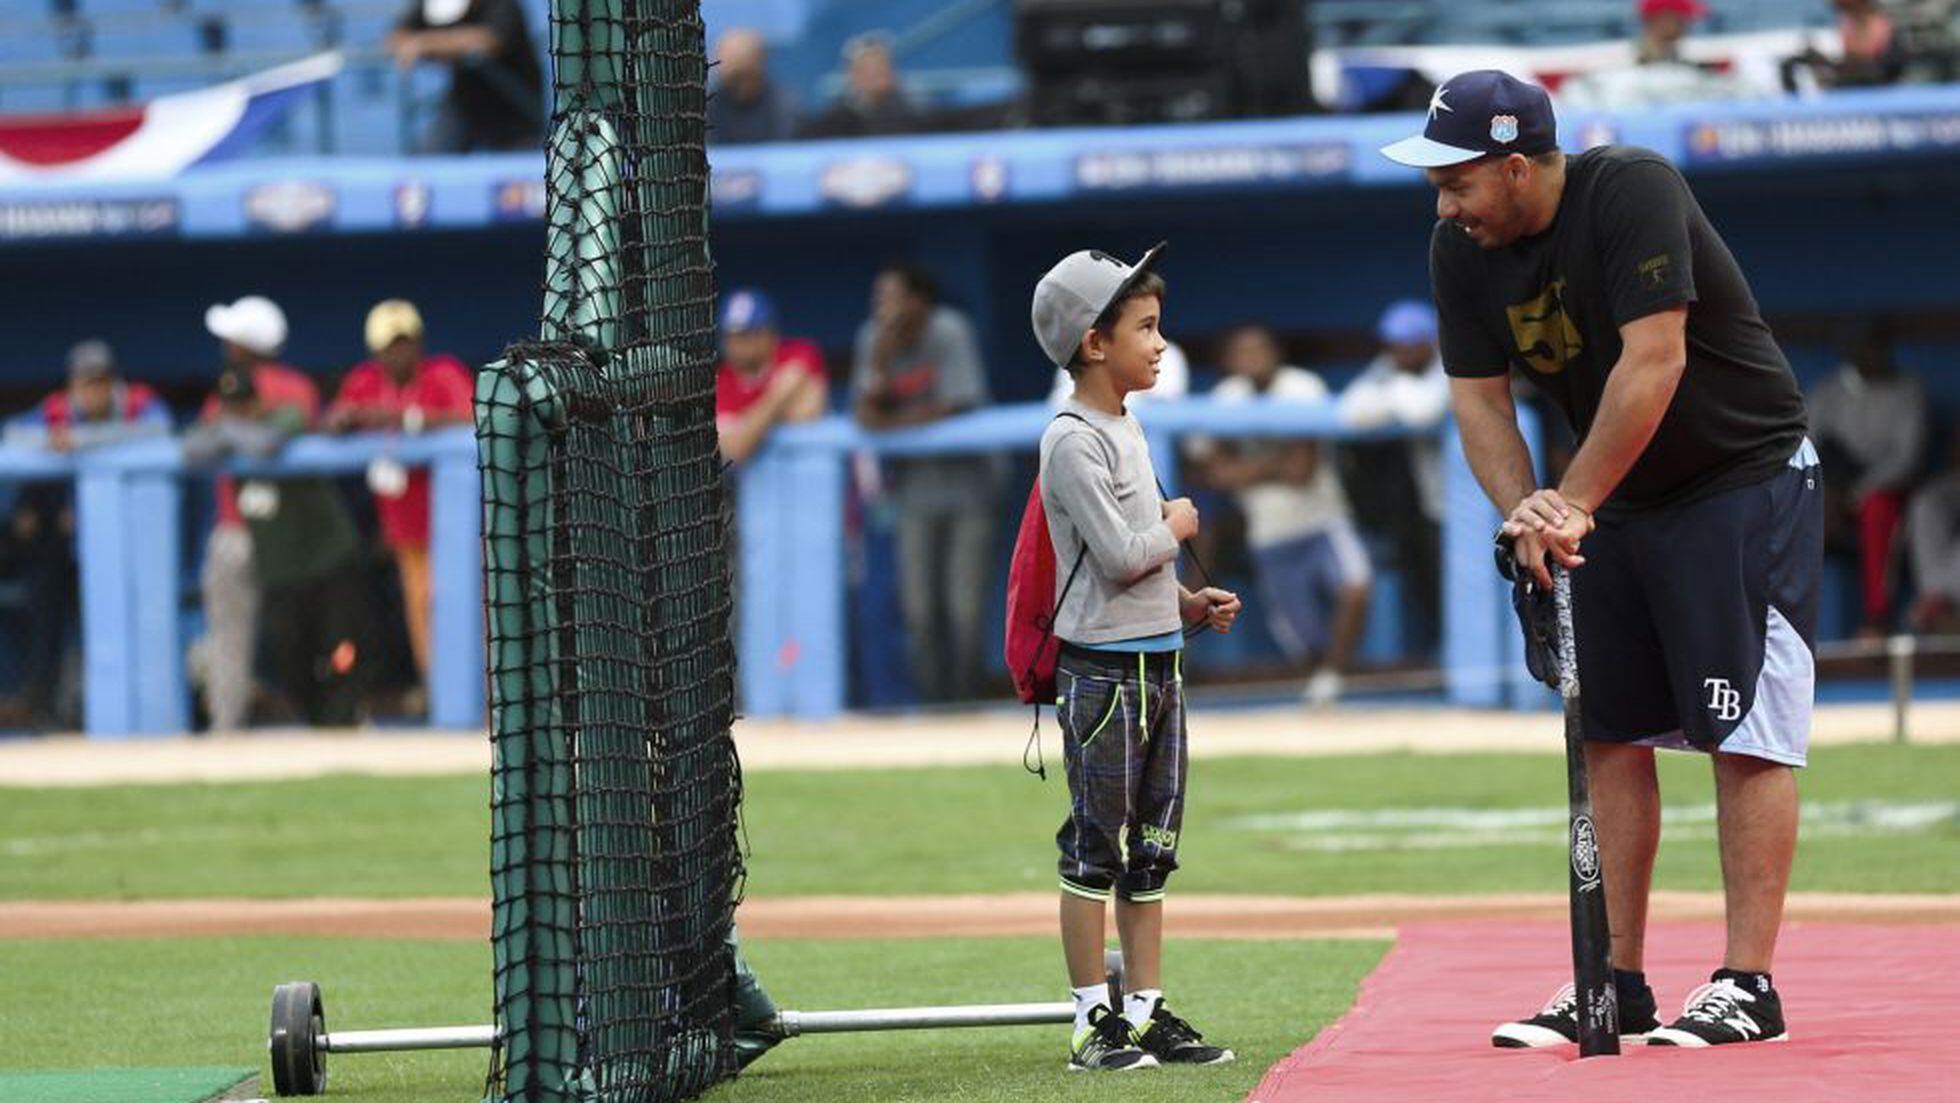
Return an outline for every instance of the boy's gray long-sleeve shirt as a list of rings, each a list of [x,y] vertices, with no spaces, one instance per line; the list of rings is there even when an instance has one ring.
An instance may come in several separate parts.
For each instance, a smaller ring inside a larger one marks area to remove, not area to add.
[[[1056,565],[1056,588],[1059,596],[1086,542],[1087,554],[1054,619],[1057,638],[1079,644],[1101,644],[1167,633],[1181,629],[1178,584],[1173,566],[1179,547],[1162,515],[1162,502],[1144,434],[1133,415],[1113,417],[1071,400],[1063,405],[1062,412],[1081,418],[1058,416],[1044,433],[1040,447],[1040,483]]]

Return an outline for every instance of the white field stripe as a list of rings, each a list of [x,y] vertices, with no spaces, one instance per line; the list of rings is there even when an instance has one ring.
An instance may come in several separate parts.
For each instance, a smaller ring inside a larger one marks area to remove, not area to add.
[[[1379,850],[1484,848],[1496,845],[1554,844],[1563,841],[1568,810],[1556,807],[1505,809],[1429,808],[1341,809],[1238,817],[1219,825],[1226,830],[1287,835],[1281,845],[1290,850],[1336,852]],[[1843,801],[1804,804],[1801,828],[1804,838],[1920,834],[1960,823],[1960,802]],[[1716,821],[1714,804],[1664,807],[1662,821],[1670,839],[1714,838]]]

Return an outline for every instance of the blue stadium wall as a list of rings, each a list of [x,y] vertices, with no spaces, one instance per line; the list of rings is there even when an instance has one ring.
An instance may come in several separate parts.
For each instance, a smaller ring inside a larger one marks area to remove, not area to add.
[[[789,331],[811,337],[841,360],[865,311],[870,281],[881,261],[900,258],[923,262],[943,280],[947,298],[975,315],[1000,399],[1034,397],[1047,385],[1026,327],[1026,294],[1041,271],[1064,251],[1091,245],[1131,254],[1161,238],[1173,243],[1164,267],[1173,285],[1168,330],[1195,342],[1237,321],[1261,319],[1292,335],[1347,337],[1356,349],[1387,299],[1423,292],[1432,195],[1412,187],[1206,197],[939,210],[898,210],[730,220],[717,225],[714,241],[720,286],[756,283],[775,293]],[[205,305],[249,292],[269,294],[286,306],[294,328],[288,359],[314,373],[331,376],[364,356],[359,330],[366,307],[381,297],[406,296],[422,305],[435,344],[479,363],[534,329],[541,273],[539,224],[519,223],[456,231],[19,245],[0,247],[9,346],[0,355],[0,388],[15,402],[58,381],[62,354],[72,341],[97,334],[117,345],[131,374],[188,389],[216,374],[216,351],[200,325]],[[1867,168],[1695,178],[1695,191],[1749,274],[1766,311],[1782,323],[1802,371],[1809,375],[1829,320],[1869,312],[1936,314],[1960,308],[1960,220],[1952,216],[1951,195],[1960,194],[1960,166],[1919,166],[1909,172]],[[1960,400],[1960,358],[1907,349],[1908,365],[1929,373],[1936,392]]]

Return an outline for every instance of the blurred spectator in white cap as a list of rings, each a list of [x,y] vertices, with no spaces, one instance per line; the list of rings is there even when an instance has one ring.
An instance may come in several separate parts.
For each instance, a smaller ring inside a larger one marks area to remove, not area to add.
[[[425,61],[449,65],[452,79],[436,118],[422,140],[422,153],[462,153],[483,150],[535,149],[542,143],[545,117],[543,71],[519,0],[410,0],[384,44],[403,70]]]
[[[710,144],[733,145],[787,140],[795,135],[795,110],[790,95],[770,77],[767,68],[767,44],[760,31],[750,28],[732,28],[719,38],[712,93],[708,103],[708,140]]]
[[[473,377],[469,369],[454,356],[426,352],[424,321],[411,301],[390,298],[375,305],[367,315],[363,337],[372,357],[350,369],[326,415],[324,427],[333,432],[361,430],[414,434],[430,428],[471,423],[473,415]],[[423,467],[411,470],[385,455],[371,464],[366,475],[384,540],[396,564],[402,592],[404,620],[418,674],[426,688],[431,656],[430,517],[429,474]]]
[[[731,463],[742,463],[761,447],[776,424],[819,418],[826,408],[827,378],[822,353],[812,341],[782,338],[774,303],[763,291],[741,287],[723,298],[720,324],[723,359],[717,371],[716,414],[721,454]]]
[[[1421,620],[1413,635],[1419,644],[1426,644],[1437,627],[1440,610],[1440,537],[1443,514],[1443,481],[1440,442],[1430,433],[1399,440],[1356,442],[1346,447],[1346,471],[1361,522],[1392,550],[1405,587]],[[1430,430],[1440,425],[1449,410],[1449,385],[1437,345],[1437,317],[1428,300],[1406,299],[1389,304],[1376,326],[1381,351],[1340,395],[1340,416],[1345,424],[1364,429],[1394,425]]]
[[[1631,44],[1632,64],[1604,67],[1575,74],[1559,85],[1560,104],[1571,108],[1605,110],[1674,103],[1736,98],[1744,93],[1735,77],[1697,64],[1683,56],[1682,45],[1692,26],[1706,17],[1709,11],[1701,0],[1638,0],[1639,32]]]
[[[814,138],[832,138],[915,133],[926,128],[927,116],[910,98],[903,87],[893,58],[891,37],[886,31],[868,31],[849,39],[843,47],[842,58],[846,66],[846,86],[829,109],[808,123],[803,136]]]
[[[1247,540],[1272,635],[1291,659],[1313,667],[1302,696],[1310,705],[1327,706],[1338,700],[1365,622],[1371,594],[1372,566],[1353,525],[1349,503],[1338,478],[1332,447],[1315,440],[1257,438],[1227,441],[1193,440],[1191,450],[1204,483],[1236,495],[1246,520]],[[1248,324],[1232,329],[1223,343],[1219,364],[1227,374],[1210,394],[1222,402],[1266,402],[1329,403],[1332,397],[1324,381],[1312,371],[1285,363],[1279,340],[1266,325]]]
[[[354,724],[359,714],[366,604],[360,573],[357,536],[340,494],[330,477],[245,478],[237,488],[236,507],[250,538],[250,571],[259,605],[270,614],[262,621],[267,652],[286,700],[308,724],[342,727]],[[264,461],[277,455],[288,440],[310,428],[318,397],[309,387],[307,403],[268,404],[256,386],[254,366],[233,362],[220,373],[206,417],[183,435],[186,462],[203,466],[234,456]],[[207,653],[206,684],[224,674],[218,656]]]
[[[247,726],[255,692],[254,666],[261,599],[260,581],[254,566],[252,538],[241,510],[239,486],[229,474],[217,477],[217,519],[208,541],[200,579],[207,633],[195,651],[194,669],[202,675],[205,705],[212,731],[234,731]],[[232,303],[212,305],[205,313],[205,327],[220,343],[223,370],[249,386],[253,399],[253,416],[241,416],[215,392],[202,407],[197,444],[187,438],[187,449],[201,449],[212,461],[235,451],[250,455],[275,454],[281,442],[256,425],[260,412],[292,411],[305,426],[316,416],[319,404],[318,388],[306,375],[278,361],[288,335],[287,319],[277,304],[264,297],[250,294]],[[249,496],[256,509],[266,506],[271,485],[259,480]]]
[[[25,637],[20,644],[23,705],[35,730],[73,729],[79,722],[80,683],[72,645],[77,635],[77,576],[74,544],[75,516],[72,483],[65,481],[21,484],[0,547],[0,572],[17,578],[23,588]],[[122,380],[111,347],[101,340],[85,340],[71,347],[66,362],[67,385],[6,425],[6,444],[11,447],[46,448],[60,452],[169,433],[172,421],[167,407],[146,384]]]

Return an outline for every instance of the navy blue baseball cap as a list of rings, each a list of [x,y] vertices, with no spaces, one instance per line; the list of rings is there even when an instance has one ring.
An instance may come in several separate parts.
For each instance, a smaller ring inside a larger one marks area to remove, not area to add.
[[[1491,155],[1520,154],[1532,156],[1557,150],[1556,121],[1550,98],[1543,88],[1496,70],[1478,70],[1457,75],[1437,88],[1431,98],[1424,132],[1383,147],[1380,151],[1393,161],[1419,168],[1447,167]]]
[[[721,326],[725,333],[745,333],[760,329],[772,329],[776,327],[777,317],[774,305],[767,294],[756,288],[739,288],[724,297],[721,315]]]

